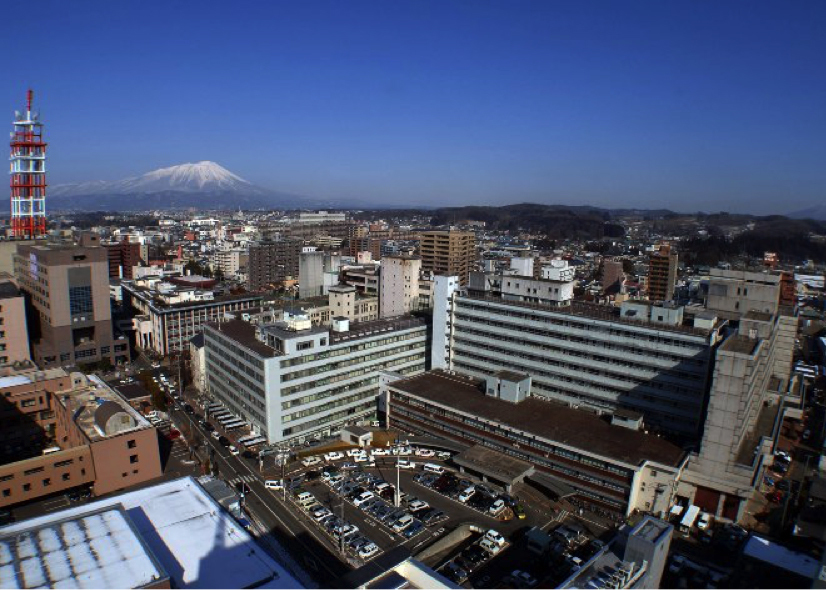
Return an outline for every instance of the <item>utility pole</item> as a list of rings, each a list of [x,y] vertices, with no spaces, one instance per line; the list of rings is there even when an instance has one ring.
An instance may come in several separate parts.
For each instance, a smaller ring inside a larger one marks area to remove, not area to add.
[[[400,473],[399,456],[397,456],[396,467],[396,476],[397,474],[396,487],[394,497],[394,504],[397,509],[400,505],[401,492],[400,485]]]

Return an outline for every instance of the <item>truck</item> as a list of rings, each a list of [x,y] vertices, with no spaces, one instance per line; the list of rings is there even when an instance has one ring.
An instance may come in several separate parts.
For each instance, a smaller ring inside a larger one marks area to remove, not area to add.
[[[680,523],[679,528],[680,532],[685,536],[689,535],[691,530],[694,526],[697,519],[700,513],[700,507],[692,504],[686,511]]]

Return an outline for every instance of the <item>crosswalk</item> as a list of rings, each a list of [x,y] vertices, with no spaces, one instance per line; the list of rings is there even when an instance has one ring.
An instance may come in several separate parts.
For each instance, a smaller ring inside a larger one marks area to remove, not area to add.
[[[250,483],[255,482],[257,478],[251,474],[247,474],[249,475],[244,475],[228,480],[228,483],[234,486],[242,482],[246,483]]]
[[[566,517],[571,513],[566,510],[562,509],[554,518],[554,522],[560,522],[564,521]]]

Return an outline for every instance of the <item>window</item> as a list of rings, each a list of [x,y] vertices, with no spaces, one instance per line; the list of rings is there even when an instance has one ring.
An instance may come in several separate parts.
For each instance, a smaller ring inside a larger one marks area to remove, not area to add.
[[[9,489],[4,489],[3,492],[3,497],[9,497],[11,494],[11,490]]]
[[[51,479],[49,478],[44,478],[43,481],[43,486],[46,487],[50,486],[51,484]]]
[[[21,407],[31,407],[35,405],[37,400],[33,399],[28,399],[26,400],[22,400],[20,404]]]
[[[31,485],[30,483],[27,483],[23,484],[23,491],[26,492],[30,491],[31,489]]]
[[[69,292],[70,314],[75,315],[94,312],[93,311],[92,286],[69,287]]]
[[[0,481],[8,481],[14,478],[14,475],[12,474],[8,474],[10,475],[5,475],[1,477],[0,476]]]
[[[311,341],[304,341],[306,342],[301,342],[297,343],[296,349],[299,350],[305,350],[309,349],[313,347],[313,342]]]
[[[130,463],[133,464],[137,463],[138,461],[138,455],[131,455],[130,458]]]
[[[41,472],[45,469],[41,466],[35,468],[24,471],[24,476],[32,475]]]
[[[62,474],[62,480],[65,481],[69,481],[70,479],[70,475],[69,473],[66,473]]]
[[[132,440],[127,441],[127,447],[131,449],[136,447],[136,442],[134,439]]]

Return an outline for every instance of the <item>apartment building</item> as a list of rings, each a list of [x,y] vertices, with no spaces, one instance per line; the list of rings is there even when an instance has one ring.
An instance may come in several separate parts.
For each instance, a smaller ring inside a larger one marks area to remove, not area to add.
[[[598,413],[611,413],[621,409],[641,413],[648,427],[690,439],[698,437],[703,424],[714,349],[724,322],[714,321],[711,326],[693,327],[682,325],[680,316],[662,313],[623,317],[619,308],[575,302],[562,305],[553,300],[557,283],[519,277],[504,277],[499,289],[508,289],[507,282],[511,282],[512,293],[489,294],[484,291],[460,291],[446,282],[443,290],[435,296],[434,319],[433,365],[481,377],[503,369],[532,375],[534,395]],[[444,360],[438,361],[444,349]]]
[[[380,277],[380,314],[382,318],[393,317],[408,314],[417,309],[419,297],[419,279],[423,260],[419,256],[400,255],[386,256],[381,260]]]
[[[149,277],[139,280],[122,282],[124,303],[135,311],[133,323],[139,348],[164,356],[186,352],[189,348],[189,340],[202,331],[204,324],[221,319],[228,313],[242,312],[260,307],[263,296],[249,294],[216,296],[212,290],[204,290],[193,287],[184,287],[163,281],[156,277]]]
[[[213,271],[219,271],[227,278],[237,278],[239,275],[246,274],[249,256],[247,250],[239,248],[224,250],[219,250],[213,253],[210,257],[210,263]]]
[[[97,235],[83,235],[78,245],[20,245],[15,258],[15,272],[20,288],[25,294],[30,307],[29,318],[29,332],[33,348],[33,359],[42,367],[68,366],[80,363],[91,363],[107,359],[113,364],[128,360],[128,343],[125,338],[114,339],[113,334],[109,296],[109,265],[107,252],[99,243]]]
[[[687,455],[681,448],[661,438],[630,428],[614,424],[594,414],[542,399],[533,395],[530,376],[501,371],[481,379],[452,371],[432,370],[424,374],[388,382],[385,387],[390,425],[406,432],[413,432],[482,447],[497,454],[490,461],[502,454],[502,461],[531,465],[534,473],[570,487],[580,500],[626,514],[636,510],[664,513],[669,508],[675,486],[685,466]],[[509,481],[487,474],[498,485],[509,485]],[[476,468],[484,473],[484,464]]]
[[[26,318],[25,298],[14,281],[7,279],[0,279],[0,365],[11,363],[26,361],[30,359],[30,347]]]
[[[140,243],[129,242],[125,240],[117,243],[104,244],[107,254],[109,269],[109,277],[113,279],[133,279],[133,267],[140,265],[142,260],[141,253],[142,248]]]
[[[678,254],[672,250],[671,245],[665,244],[660,246],[649,255],[648,276],[648,299],[654,302],[671,301],[673,298],[677,275],[678,263]]]
[[[442,230],[422,232],[420,237],[419,252],[422,259],[422,270],[438,275],[451,276],[458,276],[462,286],[468,285],[469,273],[473,269],[476,259],[475,233],[453,230]]]
[[[299,275],[299,259],[304,243],[302,239],[289,239],[251,244],[249,250],[248,272],[247,283],[249,290],[255,292],[289,279],[296,279]]]
[[[97,496],[145,482],[161,476],[161,469],[157,433],[154,427],[115,392],[95,376],[86,376],[81,373],[66,373],[62,368],[43,371],[28,368],[0,378],[0,393],[5,398],[14,400],[15,407],[4,407],[4,416],[15,412],[18,421],[6,421],[5,448],[13,451],[0,466],[0,506],[8,506],[79,487],[90,487]],[[32,423],[43,432],[39,437],[33,437]]]
[[[426,323],[413,317],[351,324],[345,318],[335,318],[332,328],[312,325],[308,317],[297,316],[286,322],[258,326],[239,320],[207,324],[204,333],[207,389],[210,395],[272,443],[283,444],[300,443],[313,437],[336,432],[343,426],[373,419],[376,411],[380,372],[388,370],[406,374],[416,374],[425,371]]]

